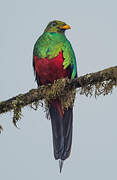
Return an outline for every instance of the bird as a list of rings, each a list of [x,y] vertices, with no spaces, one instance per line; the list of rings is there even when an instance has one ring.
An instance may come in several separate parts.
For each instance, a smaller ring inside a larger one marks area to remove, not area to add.
[[[70,25],[66,24],[66,23],[59,20],[54,20],[50,22],[49,23],[40,37],[39,37],[34,45],[33,54],[33,66],[35,77],[38,87],[42,85],[46,85],[49,83],[53,84],[56,80],[65,78],[69,79],[73,79],[77,77],[77,66],[76,59],[74,51],[70,42],[67,38],[65,34],[66,30],[67,30],[71,29]],[[51,122],[52,127],[53,147],[54,156],[55,160],[59,160],[59,165],[60,173],[61,173],[63,165],[64,160],[66,160],[70,155],[72,142],[73,124],[73,104],[75,97],[75,93],[72,91],[66,95],[66,99],[57,98],[48,102],[48,106]],[[67,108],[64,104],[66,103],[68,102]]]

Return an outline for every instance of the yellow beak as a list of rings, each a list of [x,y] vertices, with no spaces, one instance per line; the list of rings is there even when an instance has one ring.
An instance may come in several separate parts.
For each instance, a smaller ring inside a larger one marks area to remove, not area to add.
[[[62,29],[67,29],[65,30],[70,29],[72,28],[69,26],[69,25],[65,25],[60,28]]]

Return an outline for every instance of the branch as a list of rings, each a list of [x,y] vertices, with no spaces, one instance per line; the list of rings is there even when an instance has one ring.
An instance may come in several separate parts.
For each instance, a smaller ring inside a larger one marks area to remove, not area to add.
[[[98,95],[103,94],[105,95],[111,92],[114,86],[117,86],[117,66],[113,67],[111,67],[95,73],[86,74],[86,75],[80,77],[69,81],[65,79],[57,80],[53,85],[49,84],[46,86],[41,86],[37,89],[33,89],[28,92],[24,94],[19,94],[19,95],[5,101],[1,102],[0,103],[0,114],[13,110],[14,112],[14,122],[18,120],[20,118],[21,114],[21,109],[25,106],[30,105],[34,103],[36,104],[40,100],[46,99],[47,100],[54,99],[58,96],[65,95],[68,91],[73,89],[74,88],[80,88],[80,94],[85,94],[86,96],[94,94],[95,96]]]

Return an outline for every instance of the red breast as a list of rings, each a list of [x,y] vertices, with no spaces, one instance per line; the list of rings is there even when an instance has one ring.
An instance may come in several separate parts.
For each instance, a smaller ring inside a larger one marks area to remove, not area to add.
[[[39,76],[42,83],[42,84],[46,84],[48,82],[53,83],[54,81],[55,80],[60,79],[66,77],[67,77],[67,72],[64,68],[63,70],[63,53],[61,52],[60,51],[59,55],[51,59],[45,58],[39,58],[36,56],[34,56],[35,68],[36,71],[38,75]]]

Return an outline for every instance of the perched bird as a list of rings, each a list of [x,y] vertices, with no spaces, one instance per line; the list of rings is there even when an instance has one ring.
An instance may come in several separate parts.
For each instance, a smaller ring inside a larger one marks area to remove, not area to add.
[[[45,29],[42,35],[39,37],[34,46],[33,55],[33,66],[35,74],[35,76],[38,86],[45,85],[49,83],[54,83],[54,81],[58,79],[65,78],[73,79],[77,77],[77,68],[75,55],[71,45],[67,38],[66,39],[65,32],[66,30],[70,29],[70,26],[63,22],[57,20],[53,20],[55,21],[50,22]],[[54,100],[52,100],[48,102],[49,106],[48,105],[51,121],[52,126],[53,142],[54,156],[57,161],[59,158],[59,163],[60,171],[61,173],[63,162],[63,161],[69,157],[71,149],[72,139],[73,114],[73,103],[75,96],[75,94],[72,90],[67,96],[66,94],[66,99],[62,99],[58,98]],[[68,103],[67,108],[65,104],[65,103]]]

